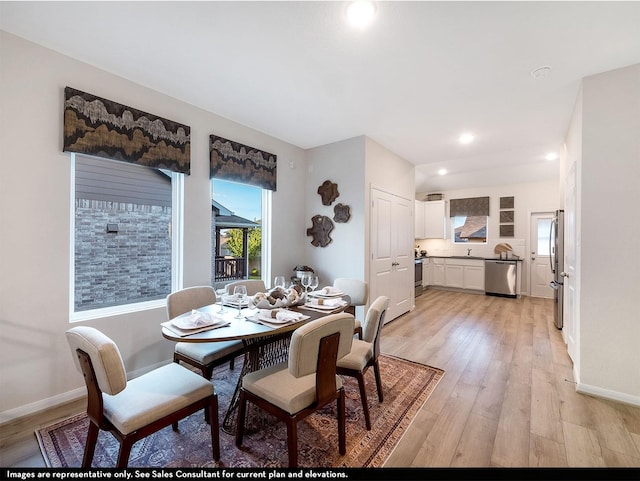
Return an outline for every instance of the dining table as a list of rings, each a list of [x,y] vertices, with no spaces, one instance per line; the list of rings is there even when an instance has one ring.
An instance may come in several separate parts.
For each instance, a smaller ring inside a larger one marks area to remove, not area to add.
[[[247,307],[241,308],[212,304],[198,308],[197,312],[207,314],[220,322],[210,328],[193,329],[193,333],[176,329],[173,324],[193,314],[189,312],[162,323],[162,336],[173,342],[206,343],[239,340],[243,342],[245,355],[241,371],[222,423],[222,429],[229,434],[236,434],[236,418],[242,379],[248,373],[287,361],[289,345],[293,331],[306,323],[333,314],[346,311],[350,306],[346,303],[332,309],[320,306],[293,305],[283,309],[301,315],[303,319],[293,322],[283,322],[276,324],[260,320],[258,314],[266,312],[254,307],[250,302]],[[265,417],[255,412],[247,416],[247,424],[245,428],[248,432],[258,429]]]

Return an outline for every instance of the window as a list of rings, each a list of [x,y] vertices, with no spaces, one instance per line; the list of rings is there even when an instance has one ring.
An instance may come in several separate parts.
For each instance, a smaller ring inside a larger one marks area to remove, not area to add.
[[[72,206],[71,289],[71,319],[78,320],[99,317],[164,305],[166,296],[181,286],[182,187],[183,174],[155,169],[123,162],[111,161],[72,153],[73,190]]]
[[[453,238],[454,243],[487,243],[488,220],[488,216],[464,216],[460,215],[452,217],[452,232],[454,233]]]
[[[213,286],[220,287],[228,282],[239,279],[255,278],[259,279],[264,278],[266,267],[263,260],[263,237],[264,199],[270,195],[270,191],[255,186],[213,178],[211,183],[212,187],[212,261],[211,277]]]
[[[537,225],[537,249],[536,251],[538,256],[550,256],[550,236],[552,219],[548,218],[543,218],[538,220]]]

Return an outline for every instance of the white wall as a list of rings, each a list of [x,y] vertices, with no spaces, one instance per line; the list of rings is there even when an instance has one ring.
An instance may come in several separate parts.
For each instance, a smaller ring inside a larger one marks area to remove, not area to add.
[[[630,400],[640,405],[640,315],[638,309],[638,295],[640,291],[640,226],[638,211],[640,202],[640,64],[585,78],[583,82],[582,109],[581,200],[579,241],[581,245],[580,258],[580,364],[579,381],[584,390]]]
[[[189,125],[191,129],[192,174],[185,179],[184,285],[210,284],[210,201],[208,136],[213,133],[278,155],[278,191],[273,194],[273,245],[272,260],[274,272],[288,272],[304,255],[305,191],[306,155],[303,150],[200,109],[6,33],[0,31],[0,139],[2,178],[0,194],[0,377],[2,384],[0,399],[0,417],[5,418],[43,408],[85,392],[82,377],[76,372],[64,334],[69,327],[70,162],[68,154],[62,152],[63,89],[69,86]],[[118,344],[128,371],[139,371],[171,359],[174,344],[161,338],[159,323],[167,319],[164,308],[84,323],[102,330]]]
[[[533,212],[552,212],[560,208],[559,193],[559,185],[557,181],[548,181],[520,184],[502,185],[490,187],[482,187],[442,192],[445,198],[446,209],[446,215],[449,216],[449,200],[459,198],[468,198],[490,196],[490,213],[488,223],[488,241],[486,245],[468,245],[456,244],[452,243],[451,223],[448,217],[446,221],[446,239],[420,239],[415,241],[421,248],[427,250],[430,255],[467,255],[467,247],[472,249],[471,255],[485,257],[495,257],[494,248],[497,243],[508,242],[514,249],[514,254],[518,255],[524,259],[521,276],[521,293],[528,294],[530,255],[529,257],[530,217]],[[500,197],[514,196],[514,238],[499,238],[499,227]],[[415,197],[422,201],[425,197],[426,193],[420,193]]]
[[[321,286],[332,284],[336,277],[351,277],[365,280],[365,250],[364,242],[365,218],[368,214],[365,205],[364,165],[365,161],[365,137],[357,137],[316,148],[307,151],[308,171],[305,191],[306,213],[304,224],[306,229],[312,227],[311,218],[315,215],[325,215],[333,220],[335,205],[339,203],[350,206],[351,218],[347,223],[334,223],[334,230],[329,234],[333,241],[325,247],[316,247],[311,244],[312,237],[308,235],[305,242],[306,256],[311,266],[319,275]],[[323,205],[321,197],[317,192],[318,187],[328,180],[337,183],[339,195],[330,206]]]

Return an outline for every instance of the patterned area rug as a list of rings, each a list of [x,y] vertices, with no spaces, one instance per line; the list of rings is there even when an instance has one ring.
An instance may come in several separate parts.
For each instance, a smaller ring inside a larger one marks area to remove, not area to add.
[[[394,357],[383,355],[379,358],[383,383],[384,402],[379,404],[372,369],[365,376],[373,430],[366,431],[356,379],[345,377],[347,432],[347,453],[343,457],[338,453],[337,424],[334,402],[298,423],[299,467],[381,467],[419,410],[444,374],[442,370]],[[245,434],[242,448],[236,448],[234,437],[220,430],[221,459],[217,464],[212,458],[210,432],[202,413],[196,413],[181,421],[177,432],[168,427],[136,443],[133,447],[129,461],[129,467],[261,467],[274,468],[287,466],[286,426],[271,417],[260,431]],[[88,428],[88,419],[84,413],[36,431],[36,436],[48,467],[80,467]],[[230,369],[225,364],[214,371],[213,381],[219,400],[220,420],[225,411],[236,383],[240,368]],[[111,434],[100,431],[92,466],[104,468],[115,467],[119,444]]]

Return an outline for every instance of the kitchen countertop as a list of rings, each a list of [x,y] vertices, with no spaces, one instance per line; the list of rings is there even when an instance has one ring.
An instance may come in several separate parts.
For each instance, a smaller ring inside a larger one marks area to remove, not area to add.
[[[483,260],[492,260],[503,261],[507,260],[512,261],[523,261],[523,258],[518,258],[512,257],[508,259],[502,259],[499,257],[491,257],[471,256],[467,256],[459,255],[461,256],[452,255],[448,256],[444,255],[428,255],[423,257],[416,257],[415,259],[416,261],[426,259],[432,258],[457,259]]]

